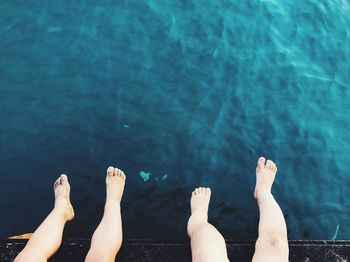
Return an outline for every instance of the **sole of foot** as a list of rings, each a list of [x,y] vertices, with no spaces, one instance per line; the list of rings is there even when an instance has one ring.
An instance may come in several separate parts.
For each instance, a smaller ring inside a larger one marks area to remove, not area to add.
[[[254,197],[258,200],[260,196],[261,195],[267,193],[271,194],[271,189],[277,172],[277,168],[276,164],[272,161],[271,160],[267,160],[263,157],[259,157],[256,169],[256,184],[254,192]]]
[[[72,220],[74,217],[74,210],[71,204],[70,199],[70,186],[67,175],[62,174],[55,182],[54,184],[55,200],[55,209],[58,210],[63,211],[64,217],[67,221]]]
[[[207,222],[208,218],[208,211],[211,194],[211,189],[209,188],[200,187],[195,189],[192,193],[190,204],[191,206],[191,215],[188,222],[187,230],[188,236],[189,234],[190,238],[194,230],[200,223]]]
[[[123,171],[117,168],[110,166],[107,170],[106,183],[107,191],[107,195],[106,202],[113,202],[120,203],[123,194],[126,178],[126,176]]]

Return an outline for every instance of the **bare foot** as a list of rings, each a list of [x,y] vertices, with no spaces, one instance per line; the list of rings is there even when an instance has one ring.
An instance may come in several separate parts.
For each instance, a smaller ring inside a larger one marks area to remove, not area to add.
[[[270,160],[267,160],[265,164],[265,159],[264,157],[260,157],[256,168],[256,185],[254,193],[254,197],[258,200],[259,196],[262,194],[267,193],[271,193],[272,184],[273,184],[276,175],[277,169],[277,168],[274,162]]]
[[[110,166],[107,170],[106,182],[107,188],[106,190],[107,192],[106,202],[118,204],[120,204],[125,184],[126,177],[124,173],[124,172],[117,168]]]
[[[200,187],[195,189],[192,193],[191,202],[190,200],[191,206],[191,215],[188,222],[187,231],[189,236],[191,236],[195,228],[202,223],[206,223],[208,218],[208,209],[210,200],[211,192],[210,188],[209,188]]]
[[[63,174],[56,180],[54,184],[55,200],[54,209],[59,211],[63,211],[64,217],[67,221],[72,220],[74,217],[74,211],[70,201],[70,185],[68,181],[68,177],[67,176]]]

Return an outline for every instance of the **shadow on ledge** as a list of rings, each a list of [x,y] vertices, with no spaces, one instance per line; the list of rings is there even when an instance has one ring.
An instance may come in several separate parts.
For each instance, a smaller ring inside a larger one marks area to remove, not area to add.
[[[125,240],[118,256],[118,262],[149,262],[153,261],[172,262],[191,262],[191,255],[189,242],[180,241],[144,240]],[[290,241],[290,262],[347,262],[350,256],[350,241]],[[84,261],[84,258],[89,248],[90,240],[82,239],[64,241],[60,249],[50,261],[55,262]],[[253,255],[254,249],[255,241],[233,241],[227,240],[227,247],[230,261],[250,262]],[[26,240],[16,240],[4,239],[0,241],[0,262],[12,261],[15,257],[24,247]]]

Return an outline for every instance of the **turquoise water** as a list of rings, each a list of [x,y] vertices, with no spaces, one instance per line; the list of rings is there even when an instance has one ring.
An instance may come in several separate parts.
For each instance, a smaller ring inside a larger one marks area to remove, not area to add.
[[[257,236],[258,211],[253,196],[255,163],[260,154],[274,159],[280,169],[273,192],[285,213],[290,239],[348,239],[350,231],[348,189],[350,182],[348,167],[350,154],[350,99],[350,2],[346,0],[320,1],[213,1],[170,0],[166,1],[87,1],[24,1],[4,0],[0,5],[0,237],[32,231],[52,207],[52,184],[59,173],[68,173],[72,186],[72,200],[77,217],[67,228],[65,237],[90,237],[102,214],[104,197],[104,173],[107,165],[117,165],[128,175],[123,207],[125,238],[184,238],[191,190],[198,185],[210,186],[213,191],[210,219],[226,238],[253,239]]]

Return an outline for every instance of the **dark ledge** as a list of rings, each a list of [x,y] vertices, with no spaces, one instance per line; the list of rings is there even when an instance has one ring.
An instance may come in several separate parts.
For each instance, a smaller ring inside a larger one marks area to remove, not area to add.
[[[138,262],[154,261],[171,262],[182,262],[191,261],[191,256],[189,242],[179,241],[145,240],[125,240],[118,256],[118,262],[129,262],[133,261]],[[290,241],[290,262],[347,262],[350,257],[350,241]],[[64,241],[60,249],[57,253],[50,261],[62,261],[66,262],[73,261],[83,261],[89,247],[90,241],[85,239],[77,239]],[[231,241],[227,240],[227,247],[230,260],[234,261],[250,262],[254,251],[254,241]],[[0,242],[0,262],[12,261],[19,251],[24,247],[26,240],[14,240],[2,239]]]

